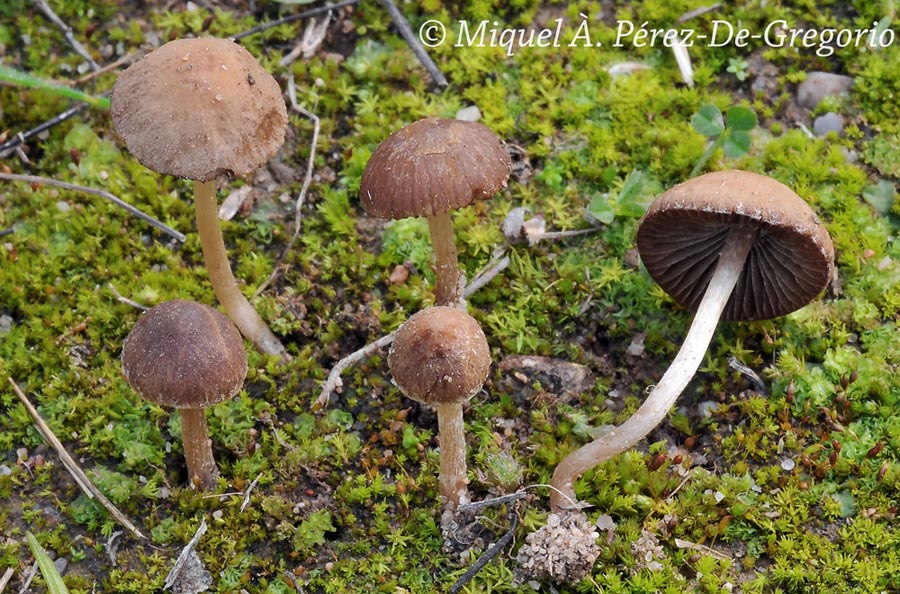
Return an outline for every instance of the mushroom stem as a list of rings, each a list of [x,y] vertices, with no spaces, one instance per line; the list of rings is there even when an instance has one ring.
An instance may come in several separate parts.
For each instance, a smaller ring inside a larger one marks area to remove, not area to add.
[[[202,182],[194,181],[194,193],[198,231],[204,258],[213,290],[228,316],[238,328],[243,336],[252,342],[257,350],[265,354],[274,355],[286,358],[287,354],[284,347],[240,290],[233,275],[225,249],[224,242],[218,219],[214,181]]]
[[[573,484],[583,473],[631,447],[644,437],[663,420],[698,368],[708,347],[720,317],[737,282],[758,231],[758,227],[743,225],[732,229],[719,255],[717,264],[684,342],[673,362],[641,406],[628,420],[570,454],[556,467],[551,482],[551,510],[558,511],[572,507],[577,502]]]
[[[427,217],[435,259],[436,271],[435,304],[439,305],[454,306],[459,298],[459,270],[450,211]]]
[[[189,483],[196,484],[199,490],[215,490],[217,479],[219,475],[217,466],[214,458],[208,433],[207,423],[204,409],[181,408],[182,426],[182,439],[187,466]]]
[[[467,486],[466,446],[465,441],[462,402],[433,405],[437,414],[440,442],[440,464],[439,487],[441,496],[445,498],[448,505],[454,509],[460,505],[469,502]]]

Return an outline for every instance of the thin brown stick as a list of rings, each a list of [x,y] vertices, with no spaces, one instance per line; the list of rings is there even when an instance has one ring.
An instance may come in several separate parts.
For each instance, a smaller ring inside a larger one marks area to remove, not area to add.
[[[120,524],[131,532],[136,537],[140,539],[147,539],[133,523],[109,501],[101,491],[93,484],[49,427],[32,404],[13,379],[9,376],[8,380],[17,396],[26,408],[42,436],[57,453],[66,468],[73,477],[78,485],[89,498],[97,500]]]
[[[186,236],[161,222],[107,191],[74,184],[44,177],[29,175],[6,173],[0,173],[0,180],[13,181],[48,185],[99,196],[111,202],[152,226],[162,231],[181,242],[186,241]]]
[[[131,52],[112,62],[75,80],[75,83],[79,85],[90,81],[112,70],[114,70],[126,64],[130,64],[136,56],[138,52]]]
[[[310,151],[305,178],[299,194],[295,203],[295,211],[294,230],[288,243],[275,265],[271,274],[255,291],[253,297],[258,297],[277,277],[282,264],[298,239],[301,230],[302,216],[302,209],[308,189],[311,184],[316,153],[316,148],[320,131],[320,120],[314,113],[310,112],[299,106],[296,96],[296,87],[292,73],[288,80],[288,94],[292,109],[303,115],[312,121],[314,126],[312,138],[310,144]]]

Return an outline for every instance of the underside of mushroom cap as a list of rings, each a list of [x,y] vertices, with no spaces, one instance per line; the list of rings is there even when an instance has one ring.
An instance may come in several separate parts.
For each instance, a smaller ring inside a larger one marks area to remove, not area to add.
[[[278,84],[247,50],[230,39],[197,38],[172,41],[155,50],[123,72],[115,84],[111,98],[111,113],[117,132],[124,140],[129,150],[142,164],[157,172],[200,181],[209,181],[223,174],[242,176],[262,165],[276,153],[283,143],[287,121],[286,107]]]
[[[368,213],[377,217],[395,219],[417,216],[430,216],[466,206],[478,199],[488,199],[506,186],[511,170],[511,161],[508,153],[495,133],[482,124],[443,118],[427,118],[407,125],[385,139],[372,155],[363,173],[360,189],[361,203]]]
[[[731,170],[710,173],[677,185],[660,196],[650,207],[640,223],[637,239],[641,259],[654,280],[677,301],[688,309],[696,310],[714,271],[720,250],[734,225],[756,226],[759,232],[723,314],[723,320],[756,320],[777,317],[800,308],[820,294],[831,279],[834,262],[833,244],[825,227],[807,204],[785,185],[769,177],[746,171]]]

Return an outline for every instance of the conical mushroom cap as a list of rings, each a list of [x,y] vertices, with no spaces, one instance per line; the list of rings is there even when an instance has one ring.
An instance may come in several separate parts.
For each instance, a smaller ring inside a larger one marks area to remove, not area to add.
[[[366,211],[376,217],[395,219],[440,214],[469,205],[476,199],[488,199],[506,186],[511,170],[511,161],[509,155],[494,132],[482,124],[451,119],[426,118],[407,125],[385,139],[373,153],[363,173],[360,189],[360,200]]]
[[[191,301],[173,300],[159,304],[144,313],[126,338],[122,353],[122,364],[126,379],[131,387],[147,400],[162,405],[177,408],[205,408],[226,400],[236,394],[242,386],[248,370],[246,353],[241,335],[232,322],[223,314],[209,306]]]
[[[465,312],[454,307],[442,306],[433,306],[420,311],[411,316],[398,330],[388,356],[388,364],[395,382],[407,397],[422,403],[432,405],[465,402],[480,390],[487,377],[491,362],[489,347],[485,336],[478,322]]]
[[[689,309],[696,310],[704,293],[730,229],[736,225],[754,225],[759,229],[736,286],[725,308],[723,319],[738,320],[768,319],[789,313],[804,306],[824,290],[832,276],[834,257],[832,240],[818,217],[800,197],[785,185],[769,177],[746,171],[730,170],[706,174],[675,186],[658,197],[641,220],[636,240],[642,261],[655,281],[678,302]]]
[[[209,181],[223,174],[242,176],[259,167],[274,155],[283,143],[287,120],[286,108],[279,85],[249,52],[232,40],[212,38],[176,40],[165,44],[126,69],[119,77],[113,89],[111,100],[111,113],[115,127],[130,151],[142,164],[157,172],[200,181]]]

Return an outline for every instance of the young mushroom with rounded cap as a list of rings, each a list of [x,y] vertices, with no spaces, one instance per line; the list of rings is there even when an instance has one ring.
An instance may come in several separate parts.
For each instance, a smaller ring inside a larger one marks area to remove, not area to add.
[[[729,170],[706,174],[673,187],[656,199],[640,222],[637,239],[640,256],[650,275],[677,301],[696,313],[686,338],[672,364],[638,410],[626,422],[567,456],[555,469],[552,481],[551,507],[557,511],[575,502],[574,483],[581,474],[637,443],[663,420],[700,365],[720,318],[731,320],[762,320],[784,315],[804,306],[822,292],[833,275],[834,253],[831,238],[818,217],[796,193],[773,178],[746,171]]]
[[[500,140],[490,129],[479,123],[439,118],[427,118],[411,123],[392,134],[380,144],[367,163],[361,180],[360,199],[365,210],[373,216],[394,219],[423,216],[427,217],[435,259],[436,271],[435,305],[454,305],[459,301],[460,277],[450,212],[468,205],[477,199],[488,199],[506,186],[511,170],[511,160]]]
[[[261,352],[286,357],[285,349],[237,286],[225,249],[217,214],[214,179],[223,175],[245,175],[263,164],[276,153],[283,143],[288,119],[279,84],[260,65],[250,53],[232,40],[212,38],[174,40],[160,47],[124,71],[115,83],[111,98],[111,113],[115,127],[130,151],[142,164],[157,172],[193,180],[198,232],[211,283],[217,298],[240,330]]]
[[[182,410],[182,436],[190,483],[203,490],[215,489],[218,471],[211,447],[204,409],[232,397],[241,389],[248,370],[245,348],[240,333],[228,318],[213,308],[193,301],[173,300],[159,304],[144,313],[126,338],[122,352],[122,363],[125,376],[130,386],[148,401]]]
[[[466,473],[466,450],[463,417],[463,405],[479,391],[487,377],[491,361],[488,343],[479,323],[463,310],[447,306],[433,306],[415,313],[398,330],[388,356],[388,364],[395,383],[406,396],[421,403],[433,406],[437,414],[441,456],[439,482],[440,493],[452,510],[469,501]]]

